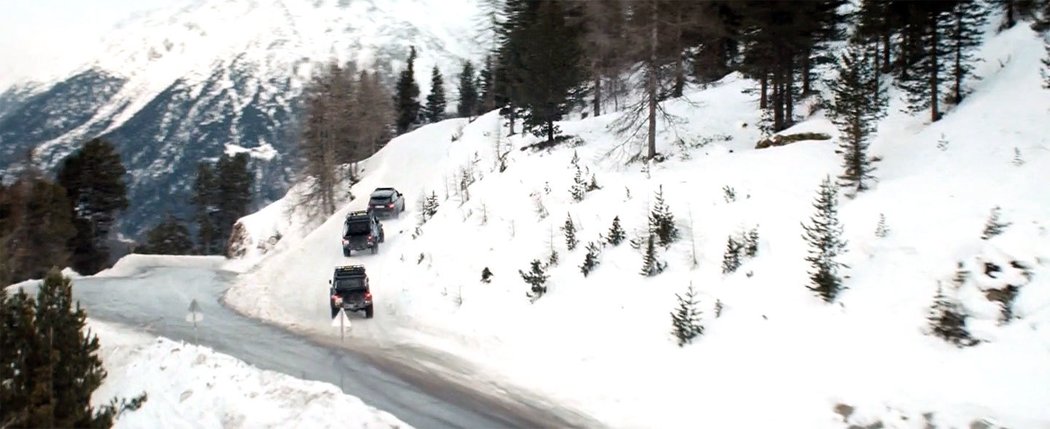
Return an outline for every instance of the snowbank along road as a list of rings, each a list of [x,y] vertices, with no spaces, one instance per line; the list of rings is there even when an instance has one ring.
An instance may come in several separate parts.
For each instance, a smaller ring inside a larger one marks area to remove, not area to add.
[[[473,428],[594,426],[580,417],[528,399],[481,380],[474,380],[468,368],[458,368],[455,360],[418,347],[370,347],[366,344],[352,343],[353,337],[341,344],[337,332],[328,338],[298,336],[283,329],[242,316],[220,304],[220,298],[236,274],[220,269],[221,258],[179,258],[168,261],[161,257],[131,269],[118,267],[94,277],[75,279],[74,296],[85,306],[93,318],[136,326],[156,334],[178,340],[193,341],[239,358],[253,365],[303,378],[329,382],[381,409],[392,413],[413,426],[424,428],[452,427]],[[203,317],[196,330],[185,320],[192,300],[198,301]],[[568,420],[558,414],[571,415]],[[354,319],[355,324],[368,322]]]

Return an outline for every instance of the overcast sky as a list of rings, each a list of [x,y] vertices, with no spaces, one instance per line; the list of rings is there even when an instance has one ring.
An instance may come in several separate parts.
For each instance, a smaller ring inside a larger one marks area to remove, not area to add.
[[[25,76],[35,76],[67,70],[88,60],[99,47],[101,37],[119,22],[135,13],[170,4],[185,3],[187,0],[0,0],[0,91],[12,81]]]

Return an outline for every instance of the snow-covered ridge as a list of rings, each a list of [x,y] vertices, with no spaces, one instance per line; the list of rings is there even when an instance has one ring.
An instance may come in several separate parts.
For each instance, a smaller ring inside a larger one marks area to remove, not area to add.
[[[93,333],[99,335],[101,346],[100,356],[109,376],[91,398],[94,405],[106,404],[112,398],[132,398],[146,392],[147,400],[139,410],[126,412],[116,422],[115,428],[285,428],[290,427],[375,428],[410,428],[407,424],[388,413],[367,405],[359,398],[345,394],[336,386],[322,382],[301,380],[276,372],[258,369],[234,358],[204,347],[146,335],[120,326],[91,320],[89,325]]]
[[[875,189],[842,201],[839,213],[847,239],[848,288],[834,305],[826,305],[806,289],[806,248],[800,224],[811,216],[818,182],[842,169],[835,148],[838,132],[819,112],[786,132],[822,132],[834,138],[758,150],[756,99],[741,92],[757,84],[732,75],[710,89],[690,91],[686,100],[669,100],[664,107],[687,120],[677,134],[661,128],[657,148],[670,159],[647,171],[603,157],[621,142],[606,129],[618,114],[559,123],[565,133],[579,137],[581,144],[537,152],[517,150],[537,140],[530,136],[513,136],[507,171],[494,171],[493,137],[500,121],[493,112],[465,125],[460,119],[430,125],[397,138],[372,159],[354,194],[361,198],[377,186],[396,186],[412,201],[434,191],[441,202],[438,214],[417,229],[419,211],[414,203],[400,220],[385,221],[387,238],[378,255],[341,256],[338,246],[342,215],[363,203],[352,201],[319,226],[274,217],[270,207],[244,221],[287,232],[271,253],[252,255],[259,265],[242,275],[227,300],[242,311],[318,335],[329,335],[326,281],[333,265],[365,264],[376,301],[376,318],[354,323],[353,335],[363,340],[416,343],[471,358],[493,374],[585,411],[613,427],[785,427],[838,428],[879,423],[892,428],[924,427],[927,412],[936,427],[964,428],[985,420],[991,427],[1042,428],[1050,421],[1050,235],[1050,201],[1044,198],[1050,177],[1050,92],[1040,88],[1039,60],[1044,54],[1041,39],[1023,24],[990,38],[981,49],[974,92],[933,125],[901,112],[901,95],[893,91],[889,117],[881,122],[871,153],[881,157]],[[659,254],[669,269],[652,279],[639,276],[641,254],[626,244],[603,249],[599,266],[586,278],[580,272],[586,245],[607,231],[616,215],[630,236],[644,229],[655,190],[662,188],[684,238]],[[962,350],[926,334],[926,316],[940,284],[949,285],[960,261],[973,276],[955,294],[971,314],[970,327],[983,344]],[[698,290],[706,333],[691,345],[679,349],[669,334],[675,299],[690,283]],[[720,268],[728,237],[753,228],[760,232],[758,255],[727,276]],[[550,270],[549,292],[533,304],[525,297],[527,286],[518,274],[533,259],[545,259],[553,246],[562,262]],[[574,153],[602,187],[575,203],[569,194]],[[998,304],[988,299],[988,290],[1018,285],[1013,320],[1001,324]],[[999,206],[1010,227],[1001,235],[982,241],[981,230],[993,206]],[[570,252],[559,229],[571,215],[581,244]],[[473,180],[468,197],[454,186],[466,169]],[[874,235],[881,212],[891,230],[884,238]],[[480,280],[484,267],[495,273],[489,284]],[[736,200],[727,199],[723,187],[735,188]],[[296,201],[292,192],[281,205]]]

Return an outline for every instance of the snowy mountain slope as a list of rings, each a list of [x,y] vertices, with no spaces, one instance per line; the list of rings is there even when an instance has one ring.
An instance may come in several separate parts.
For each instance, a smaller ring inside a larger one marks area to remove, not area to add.
[[[130,174],[132,208],[123,219],[122,232],[138,233],[166,211],[187,214],[187,189],[197,162],[220,156],[226,150],[248,149],[265,155],[254,156],[258,198],[266,203],[280,197],[288,188],[293,160],[299,95],[315,64],[336,59],[383,71],[389,79],[404,66],[410,44],[418,48],[417,80],[426,88],[431,67],[437,64],[448,77],[457,72],[463,60],[477,56],[470,40],[475,3],[467,0],[444,1],[418,0],[379,1],[199,0],[187,6],[163,8],[122,23],[109,37],[100,57],[63,80],[15,85],[4,92],[13,101],[0,103],[0,170],[22,159],[26,150],[36,148],[38,162],[51,168],[86,140],[103,134],[118,146]]]
[[[368,162],[378,164],[352,192],[361,197],[380,184],[398,186],[411,200],[435,190],[443,204],[414,240],[416,206],[400,220],[385,222],[388,238],[379,255],[340,256],[339,238],[342,215],[364,203],[356,199],[306,236],[290,236],[309,229],[287,224],[270,209],[246,218],[265,239],[272,230],[289,231],[269,254],[257,257],[257,264],[226,297],[238,309],[318,335],[329,335],[326,282],[333,265],[364,264],[371,275],[377,318],[354,323],[354,336],[373,341],[414,343],[471,358],[496,376],[543,393],[554,401],[575,406],[614,427],[842,427],[882,422],[885,427],[908,428],[931,424],[958,429],[986,419],[995,427],[1046,427],[1050,420],[1050,272],[1050,203],[1044,186],[1050,179],[1050,92],[1040,89],[1038,60],[1043,54],[1040,38],[1021,25],[986,41],[973,94],[934,125],[898,111],[903,106],[898,93],[871,149],[881,158],[876,189],[840,202],[847,246],[848,288],[835,305],[826,305],[806,289],[806,248],[800,224],[809,218],[819,181],[840,171],[834,139],[756,150],[757,101],[741,92],[756,84],[732,75],[716,86],[665,105],[687,120],[678,134],[662,132],[659,150],[672,156],[647,173],[605,157],[620,142],[605,128],[617,114],[560,123],[566,134],[578,136],[583,144],[540,152],[512,150],[507,172],[492,172],[494,113],[465,126],[460,140],[448,142],[460,122],[448,120],[399,137]],[[670,267],[655,278],[640,277],[641,254],[626,244],[604,248],[599,267],[585,279],[579,271],[584,245],[606,231],[617,215],[630,236],[643,229],[654,192],[661,186],[684,238],[659,255]],[[927,311],[940,284],[950,284],[959,262],[972,274],[954,293],[972,316],[968,326],[984,343],[961,351],[925,333]],[[690,283],[699,290],[706,335],[681,350],[673,343],[669,312]],[[531,305],[518,271],[550,253],[551,237],[562,262],[551,271],[548,294]],[[729,276],[720,272],[727,236],[758,226],[759,254]],[[575,204],[569,196],[573,151],[602,187]],[[997,306],[985,294],[1007,284],[1019,287],[1012,322],[999,325]],[[481,162],[468,201],[445,188],[478,152]],[[1002,206],[1004,219],[1012,224],[1003,235],[984,241],[979,236],[992,206]],[[838,136],[833,126],[818,114],[784,133],[816,131]],[[582,245],[570,252],[559,229],[571,213]],[[874,235],[879,214],[885,215],[891,232],[884,239]],[[516,149],[537,140],[516,135],[510,142]],[[538,195],[550,216],[539,218],[533,194]],[[727,203],[722,186],[734,187],[737,201]],[[490,284],[479,281],[485,267],[495,274]],[[687,149],[675,143],[678,139],[705,146]],[[698,266],[692,268],[693,240]]]
[[[107,379],[93,395],[95,405],[107,403],[112,397],[131,398],[145,392],[148,398],[139,410],[126,413],[114,425],[118,428],[264,428],[308,427],[371,428],[406,428],[410,426],[388,413],[369,406],[358,398],[342,393],[336,386],[320,382],[301,380],[271,371],[261,370],[208,348],[145,335],[117,325],[90,321],[92,331],[99,335],[102,347],[100,354],[108,374]]]

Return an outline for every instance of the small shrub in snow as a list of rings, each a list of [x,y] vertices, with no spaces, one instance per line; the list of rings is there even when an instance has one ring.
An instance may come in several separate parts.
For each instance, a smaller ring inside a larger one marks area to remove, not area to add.
[[[625,186],[625,201],[631,200],[632,199],[630,190],[629,188]]]
[[[589,192],[602,189],[601,188],[596,181],[596,176],[593,174],[591,174],[590,179],[586,187],[586,191]]]
[[[1010,223],[1004,222],[1000,219],[1001,208],[997,206],[992,209],[981,236],[981,240],[987,240],[1002,233],[1005,228],[1011,225]]]
[[[539,219],[541,220],[547,217],[549,214],[546,207],[542,200],[542,198],[538,193],[533,195],[534,202],[535,212]]]
[[[548,195],[550,194],[551,190],[549,183],[550,182],[545,182],[544,187],[544,193]]]
[[[845,250],[846,242],[841,239],[842,233],[842,227],[837,220],[837,188],[832,182],[830,176],[825,178],[820,187],[814,206],[817,211],[810,220],[810,225],[802,224],[804,232],[803,236],[810,248],[806,260],[812,266],[809,272],[810,282],[809,289],[816,292],[823,299],[827,302],[833,302],[843,287],[842,280],[839,274],[840,268],[849,268],[836,260]]]
[[[423,210],[425,218],[429,219],[434,217],[436,214],[440,205],[436,192],[432,191],[432,194],[426,199],[425,204]]]
[[[747,232],[743,239],[744,254],[748,257],[753,257],[757,256],[759,239],[758,227],[756,226]]]
[[[741,264],[741,258],[742,244],[737,241],[734,237],[730,236],[727,241],[727,247],[723,257],[722,270],[723,274],[727,274],[735,272]]]
[[[875,232],[876,237],[883,238],[887,237],[889,232],[888,226],[886,224],[886,220],[884,214],[880,213],[878,223]]]
[[[619,216],[615,216],[612,225],[609,230],[606,240],[607,243],[614,246],[618,246],[625,238],[625,233],[620,224]]]
[[[651,179],[650,164],[649,162],[644,162],[642,166],[641,171],[645,175],[646,179]]]
[[[717,299],[714,308],[716,318],[720,318],[720,316],[723,310],[724,306],[721,300]]]
[[[491,282],[491,278],[493,274],[488,267],[484,267],[481,274],[481,282],[486,283],[486,284]]]
[[[672,323],[672,334],[677,340],[677,344],[682,347],[703,334],[704,330],[695,291],[691,283],[684,296],[675,293],[677,304],[675,311],[671,313]]]
[[[949,143],[949,142],[943,134],[942,134],[939,139],[936,147],[942,151],[946,151],[948,149]]]
[[[567,249],[570,251],[574,250],[578,242],[578,241],[575,235],[576,228],[569,214],[564,224],[561,228],[564,234],[566,242]]]
[[[722,188],[724,193],[724,198],[727,203],[732,203],[736,201],[736,193],[734,188],[727,185]]]
[[[1041,72],[1044,80],[1044,85],[1042,86],[1046,89],[1050,89],[1050,41],[1045,43],[1046,56],[1042,61],[1044,68]],[[1046,20],[1050,20],[1050,16],[1044,16],[1043,19]]]
[[[975,345],[979,342],[970,333],[966,325],[968,316],[962,305],[955,299],[944,292],[944,288],[939,285],[937,293],[927,319],[929,323],[929,332],[938,337],[961,348]]]
[[[600,263],[599,259],[601,251],[601,246],[596,242],[591,242],[586,246],[587,252],[583,263],[580,267],[581,271],[586,278],[592,270]]]
[[[575,169],[575,175],[573,180],[573,184],[570,188],[570,195],[573,200],[577,202],[582,201],[587,190],[587,185],[583,178],[583,174],[579,165],[579,157],[575,150],[571,162],[572,167]]]
[[[525,282],[530,286],[530,290],[526,294],[531,301],[535,301],[544,295],[547,291],[547,286],[546,284],[548,277],[540,260],[533,260],[530,264],[530,270],[526,273],[519,269],[519,273]]]
[[[649,235],[646,241],[647,243],[645,252],[643,255],[643,266],[640,272],[641,275],[651,277],[660,273],[667,267],[666,263],[659,260],[656,249],[654,235]]]
[[[1019,148],[1015,147],[1014,150],[1014,158],[1012,162],[1014,166],[1019,166],[1017,167],[1023,166],[1025,162],[1019,149]]]
[[[655,202],[649,215],[649,229],[650,235],[655,235],[659,240],[659,244],[666,247],[677,240],[679,233],[674,218],[673,214],[664,199],[661,185],[655,195]]]

